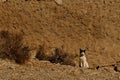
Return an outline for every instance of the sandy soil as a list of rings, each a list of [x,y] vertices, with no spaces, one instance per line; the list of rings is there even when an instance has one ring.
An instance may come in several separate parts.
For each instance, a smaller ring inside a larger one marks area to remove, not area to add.
[[[0,80],[119,80],[120,78],[120,73],[115,71],[114,71],[113,67],[109,66],[110,67],[102,67],[97,70],[95,69],[85,69],[69,66],[57,64],[51,64],[51,63],[47,61],[43,61],[35,60],[30,63],[25,64],[23,65],[19,65],[13,62],[11,62],[8,60],[0,60]]]
[[[87,50],[87,57],[91,68],[93,68],[97,66],[104,66],[114,64],[119,61],[120,61],[120,23],[119,25],[120,19],[120,1],[118,0],[74,0],[76,1],[70,0],[64,0],[62,5],[58,5],[53,1],[55,0],[8,0],[5,2],[0,2],[0,31],[5,30],[7,30],[13,33],[23,33],[24,35],[24,39],[23,41],[24,45],[27,45],[32,49],[38,48],[38,46],[45,43],[48,47],[59,47],[64,46],[64,51],[68,52],[70,54],[78,54],[79,52],[79,48],[82,48]],[[37,60],[33,61],[29,64],[22,65],[18,65],[13,62],[9,62],[8,60],[1,60],[0,63],[1,63],[0,68],[0,79],[3,80],[58,80],[119,80],[120,78],[119,72],[114,71],[114,67],[112,66],[103,67],[98,70],[92,69],[85,69],[85,70],[69,66],[62,65],[56,64],[52,64],[48,62],[41,62]],[[0,45],[3,42],[1,41]]]

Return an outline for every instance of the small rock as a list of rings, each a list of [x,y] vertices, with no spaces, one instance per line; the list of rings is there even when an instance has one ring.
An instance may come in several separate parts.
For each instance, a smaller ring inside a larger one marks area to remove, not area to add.
[[[62,0],[55,0],[55,1],[58,5],[62,5]]]
[[[14,70],[16,68],[13,66],[9,66],[8,69],[10,69]]]
[[[8,0],[0,0],[0,2],[6,2]]]

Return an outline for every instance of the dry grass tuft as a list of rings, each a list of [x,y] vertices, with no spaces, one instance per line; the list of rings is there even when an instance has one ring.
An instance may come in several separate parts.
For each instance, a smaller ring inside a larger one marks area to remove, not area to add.
[[[7,31],[1,31],[0,34],[1,39],[4,41],[4,44],[2,44],[1,53],[2,55],[2,53],[7,56],[3,56],[11,60],[15,60],[16,62],[17,63],[21,63],[19,64],[25,63],[25,61],[29,59],[28,52],[29,54],[29,48],[22,45],[22,43],[21,43],[23,39],[23,35],[21,34],[14,34]]]
[[[47,57],[45,53],[45,46],[41,46],[40,44],[39,49],[37,53],[36,58],[40,60],[47,60]]]
[[[30,56],[29,55],[29,48],[25,46],[22,45],[23,35],[21,34],[13,34],[7,31],[1,31],[0,33],[0,37],[4,42],[3,46],[2,44],[3,47],[1,49],[0,57],[5,58],[7,58],[11,60],[15,60],[16,62],[17,63],[22,64],[26,62],[28,59],[29,61]],[[59,48],[55,48],[52,54],[51,52],[49,55],[45,53],[47,52],[45,51],[46,49],[45,45],[41,45],[43,46],[39,46],[39,49],[36,55],[36,58],[40,60],[46,60],[51,62],[52,63],[59,63],[63,65],[70,65],[74,66],[73,60],[73,56],[71,56],[63,50]]]
[[[62,49],[58,48],[55,48],[54,50],[54,54],[52,55],[46,55],[45,52],[45,47],[44,46],[40,46],[39,50],[36,57],[37,58],[40,60],[46,60],[51,62],[52,63],[59,63],[63,65],[68,65],[75,66],[74,62],[73,64],[73,60],[72,56],[71,56],[67,53],[65,53]],[[52,54],[52,53],[51,52],[51,54]]]

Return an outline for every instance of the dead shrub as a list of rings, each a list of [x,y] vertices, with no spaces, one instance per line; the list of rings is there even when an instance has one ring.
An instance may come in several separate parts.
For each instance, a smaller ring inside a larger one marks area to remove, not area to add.
[[[64,57],[65,59],[67,55],[65,54],[64,53],[61,49],[57,48],[55,50],[55,54],[51,57],[49,59],[50,62],[55,63],[61,63],[61,65],[64,61]]]
[[[71,56],[67,53],[62,50],[63,49],[57,48],[55,50],[55,55],[53,55],[53,56],[49,58],[49,61],[53,63],[59,63],[63,65],[69,65],[74,66],[73,59],[72,61],[72,56]]]
[[[68,54],[66,58],[64,58],[64,62],[62,64],[64,65],[68,65],[75,66],[75,64],[73,60],[74,60],[74,57]]]
[[[21,34],[14,34],[7,31],[1,31],[0,34],[1,39],[4,41],[4,45],[3,43],[1,51],[7,56],[5,57],[11,60],[14,60],[18,63],[22,64],[23,63],[27,60],[28,60],[29,56],[28,57],[29,49],[29,48],[22,45],[22,43],[21,43],[23,39],[23,35]]]
[[[29,60],[29,54],[28,56],[29,50],[29,48],[27,47],[22,47],[24,48],[19,48],[16,54],[15,55],[15,59],[16,63],[20,63],[21,64],[25,63],[25,61]]]
[[[38,52],[37,53],[36,58],[40,60],[47,60],[47,56],[45,54],[45,47],[40,45],[39,48]]]
[[[43,45],[44,46],[40,46],[39,50],[36,56],[36,58],[38,58],[40,60],[46,60],[51,62],[52,63],[59,63],[63,65],[69,65],[74,66],[74,64],[72,60],[72,57],[67,54],[69,53],[65,53],[62,49],[58,48],[55,48],[54,53],[53,55],[46,55],[45,52],[45,46]]]

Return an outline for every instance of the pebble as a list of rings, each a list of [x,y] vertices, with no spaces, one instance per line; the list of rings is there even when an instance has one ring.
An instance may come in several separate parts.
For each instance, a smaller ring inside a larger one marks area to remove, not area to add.
[[[55,1],[58,5],[62,5],[62,0],[55,0]]]

